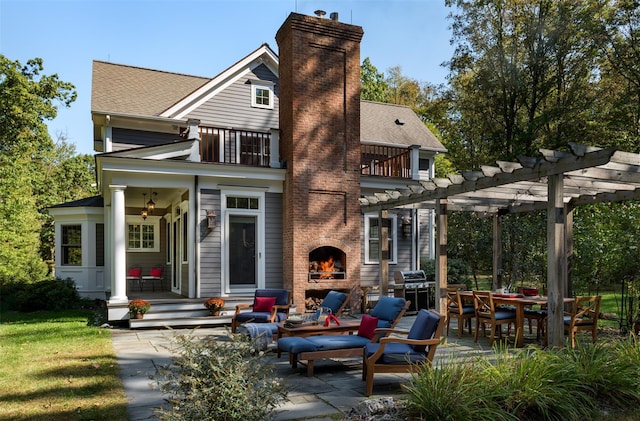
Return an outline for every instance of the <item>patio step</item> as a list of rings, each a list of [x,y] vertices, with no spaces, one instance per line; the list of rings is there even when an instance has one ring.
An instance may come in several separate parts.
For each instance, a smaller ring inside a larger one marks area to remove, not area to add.
[[[145,314],[143,319],[129,319],[129,325],[130,329],[145,328],[186,327],[195,327],[200,326],[205,327],[226,326],[230,326],[235,310],[236,305],[241,303],[250,304],[254,301],[254,297],[225,297],[225,308],[220,311],[220,315],[216,316],[211,315],[208,309],[204,307],[205,298],[197,299],[147,299],[151,305],[150,310]],[[126,308],[126,304],[121,305]]]

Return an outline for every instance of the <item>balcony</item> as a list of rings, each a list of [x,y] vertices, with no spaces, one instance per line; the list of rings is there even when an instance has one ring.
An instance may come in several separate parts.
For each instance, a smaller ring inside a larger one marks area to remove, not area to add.
[[[200,156],[202,162],[210,162],[230,164],[238,164],[262,167],[269,167],[271,156],[271,133],[209,127],[199,126],[200,142]]]
[[[411,161],[412,149],[379,145],[372,145],[364,144],[360,146],[362,159],[361,164],[361,175],[367,175],[385,177],[412,178]]]

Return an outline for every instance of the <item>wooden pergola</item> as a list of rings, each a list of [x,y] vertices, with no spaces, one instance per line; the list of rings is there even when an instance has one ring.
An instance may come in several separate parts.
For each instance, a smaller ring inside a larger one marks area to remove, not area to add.
[[[493,216],[494,223],[493,270],[495,285],[501,260],[500,215],[541,210],[547,210],[547,256],[548,333],[550,346],[562,347],[564,343],[563,316],[563,298],[568,296],[568,258],[572,249],[572,235],[573,209],[580,205],[603,202],[613,202],[640,199],[640,154],[621,152],[614,148],[599,148],[570,143],[570,152],[541,149],[539,157],[520,157],[517,162],[497,162],[497,166],[483,166],[480,171],[472,171],[408,185],[405,190],[391,190],[378,193],[360,199],[362,212],[378,211],[381,218],[386,218],[391,208],[425,208],[436,209],[436,296],[441,298],[436,303],[437,310],[445,307],[445,300],[441,291],[447,285],[447,262],[446,247],[448,210],[475,212]],[[382,251],[380,261],[381,280],[388,272],[388,263]],[[388,234],[383,226],[381,237],[381,245]]]

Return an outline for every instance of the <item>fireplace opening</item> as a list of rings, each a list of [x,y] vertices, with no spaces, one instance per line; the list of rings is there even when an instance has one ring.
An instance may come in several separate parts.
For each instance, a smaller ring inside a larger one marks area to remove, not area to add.
[[[346,254],[341,250],[331,246],[324,246],[315,249],[309,253],[309,281],[318,282],[325,280],[346,279],[345,266],[346,268]]]

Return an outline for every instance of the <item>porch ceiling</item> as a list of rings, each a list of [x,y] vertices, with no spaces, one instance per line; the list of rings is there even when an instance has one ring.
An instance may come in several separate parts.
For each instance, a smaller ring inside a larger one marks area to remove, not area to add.
[[[370,212],[400,207],[423,208],[434,208],[437,199],[446,199],[448,210],[504,214],[546,209],[548,197],[547,176],[563,173],[564,177],[563,201],[570,209],[583,204],[603,202],[613,202],[640,198],[640,154],[618,151],[614,148],[598,148],[571,143],[569,152],[541,149],[539,157],[520,157],[517,162],[498,161],[496,166],[483,166],[480,171],[471,171],[410,185],[400,190],[389,190],[360,198],[362,212]]]

